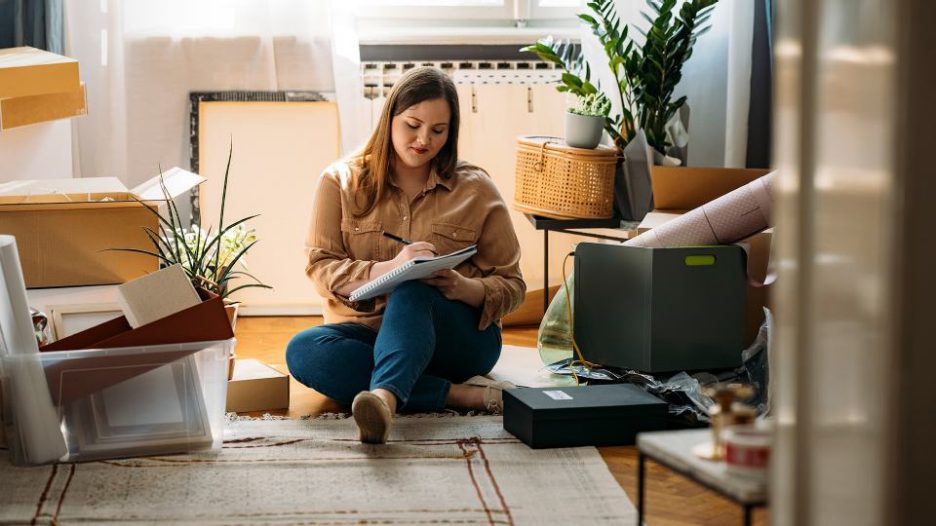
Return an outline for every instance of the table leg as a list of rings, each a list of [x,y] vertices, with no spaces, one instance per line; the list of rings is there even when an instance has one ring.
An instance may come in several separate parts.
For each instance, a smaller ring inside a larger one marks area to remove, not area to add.
[[[637,522],[637,526],[643,526],[645,510],[645,469],[646,457],[642,452],[638,451],[638,480],[637,484],[638,494],[638,502],[637,509],[638,513]]]
[[[543,290],[544,298],[544,315],[548,308],[550,299],[549,294],[549,272],[548,268],[549,262],[549,243],[548,239],[549,233],[549,229],[544,229],[544,292]]]
[[[749,505],[744,505],[744,526],[750,526],[752,523],[752,515],[753,507]]]

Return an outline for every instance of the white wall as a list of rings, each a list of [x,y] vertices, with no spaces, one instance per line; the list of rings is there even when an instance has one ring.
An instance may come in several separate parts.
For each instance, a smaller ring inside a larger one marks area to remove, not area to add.
[[[0,131],[0,183],[20,179],[48,179],[72,177],[72,140],[70,120],[51,121]]]

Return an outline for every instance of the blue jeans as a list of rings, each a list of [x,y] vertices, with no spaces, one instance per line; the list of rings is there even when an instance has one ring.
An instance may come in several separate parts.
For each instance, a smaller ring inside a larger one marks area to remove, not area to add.
[[[410,281],[401,285],[389,296],[379,333],[364,325],[352,323],[329,324],[313,327],[294,336],[286,348],[286,360],[291,374],[301,383],[349,407],[355,395],[364,390],[382,388],[395,394],[401,411],[437,411],[444,408],[451,383],[460,383],[474,376],[489,373],[499,357],[502,343],[500,328],[493,324],[483,331],[477,329],[481,311],[462,302],[446,299],[436,288],[417,281]]]

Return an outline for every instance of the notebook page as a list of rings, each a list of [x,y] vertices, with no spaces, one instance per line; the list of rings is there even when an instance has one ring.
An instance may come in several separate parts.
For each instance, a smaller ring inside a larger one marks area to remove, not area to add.
[[[352,292],[349,299],[353,301],[361,301],[389,293],[402,283],[406,281],[424,279],[441,270],[454,268],[478,252],[475,244],[458,251],[445,255],[432,258],[419,258],[411,260],[397,268],[363,285]]]

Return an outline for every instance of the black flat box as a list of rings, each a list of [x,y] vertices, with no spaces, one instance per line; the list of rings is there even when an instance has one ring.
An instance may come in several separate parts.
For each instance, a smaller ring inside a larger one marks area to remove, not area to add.
[[[627,384],[613,384],[595,386],[510,389],[503,392],[504,413],[503,418],[504,428],[532,448],[626,445],[634,445],[637,433],[642,432],[666,429],[667,403],[635,385]]]

